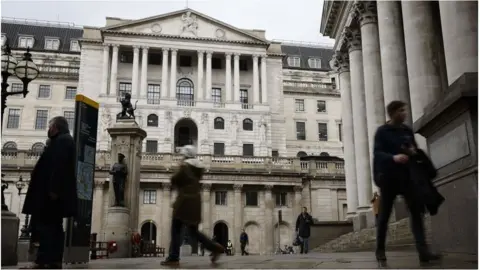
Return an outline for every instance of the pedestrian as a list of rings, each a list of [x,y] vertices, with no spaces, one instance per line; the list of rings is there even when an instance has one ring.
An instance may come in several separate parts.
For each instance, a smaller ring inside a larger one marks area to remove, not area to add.
[[[56,116],[49,123],[48,137],[50,142],[41,155],[32,172],[31,178],[23,208],[22,213],[32,215],[34,238],[38,237],[39,246],[35,263],[29,268],[42,269],[58,269],[62,268],[64,240],[63,222],[63,218],[69,218],[75,216],[77,211],[77,198],[75,168],[75,158],[76,149],[74,141],[70,134],[67,120],[61,116]]]
[[[298,217],[296,223],[296,230],[297,234],[300,238],[301,242],[302,242],[300,246],[300,254],[307,254],[308,252],[309,245],[310,229],[311,224],[313,224],[313,220],[311,215],[307,212],[307,207],[303,207],[303,211],[302,212]]]
[[[227,244],[226,253],[227,256],[232,256],[233,254],[233,245],[231,241],[232,240],[228,240]]]
[[[379,192],[374,192],[374,194],[371,200],[373,212],[375,217],[375,226],[378,226],[378,213],[379,209],[380,197],[378,193]]]
[[[386,263],[385,245],[388,223],[392,208],[397,195],[401,195],[404,197],[410,213],[411,227],[415,239],[416,247],[421,264],[422,263],[440,259],[440,256],[430,252],[426,242],[423,219],[423,215],[425,207],[415,192],[416,187],[410,176],[409,160],[416,155],[417,146],[412,129],[403,123],[407,116],[406,103],[402,101],[392,101],[387,107],[387,112],[390,118],[388,122],[377,129],[374,140],[374,179],[375,183],[380,189],[381,196],[380,199],[377,234],[376,260],[381,263]]]
[[[171,231],[171,240],[169,250],[169,254],[165,261],[161,262],[161,265],[170,266],[178,266],[180,258],[180,247],[182,243],[182,232],[184,225],[188,231],[188,235],[195,237],[199,242],[203,244],[206,249],[212,252],[211,257],[212,263],[216,262],[220,254],[224,252],[224,248],[219,244],[211,240],[202,233],[198,231],[198,226],[201,221],[201,196],[200,192],[201,188],[200,179],[201,181],[204,171],[204,166],[196,157],[196,148],[190,144],[180,149],[180,153],[183,157],[178,169],[171,179],[172,187],[178,190],[177,197],[173,205],[173,209]]]
[[[241,256],[248,255],[250,254],[246,251],[246,247],[249,243],[249,240],[248,235],[245,231],[245,229],[242,229],[242,232],[240,236],[241,252]]]

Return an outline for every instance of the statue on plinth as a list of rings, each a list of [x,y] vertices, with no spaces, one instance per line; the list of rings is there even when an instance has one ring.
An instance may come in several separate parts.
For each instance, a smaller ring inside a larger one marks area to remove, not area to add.
[[[134,111],[136,110],[136,106],[138,101],[138,99],[135,104],[135,109],[132,105],[131,98],[131,94],[126,92],[124,98],[121,99],[120,102],[122,106],[122,110],[121,112],[117,114],[117,119],[134,119],[135,117]]]
[[[125,156],[121,153],[118,153],[118,162],[113,165],[109,173],[112,175],[113,181],[114,193],[115,197],[115,201],[113,206],[119,206],[124,207],[124,202],[125,184],[127,176],[127,167],[124,163]]]

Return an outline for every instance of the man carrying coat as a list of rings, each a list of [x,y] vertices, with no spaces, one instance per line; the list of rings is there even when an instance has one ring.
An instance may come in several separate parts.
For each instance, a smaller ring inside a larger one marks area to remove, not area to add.
[[[308,253],[310,232],[310,227],[313,222],[312,216],[307,212],[307,208],[303,206],[303,210],[302,212],[298,217],[296,223],[296,231],[301,240],[300,250],[300,254],[304,254],[303,253],[307,254]]]

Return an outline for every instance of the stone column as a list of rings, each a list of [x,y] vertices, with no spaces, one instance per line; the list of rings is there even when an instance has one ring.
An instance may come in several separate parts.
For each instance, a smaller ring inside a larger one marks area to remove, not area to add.
[[[239,239],[243,228],[243,215],[244,215],[243,211],[244,205],[242,202],[242,185],[235,184],[233,187],[234,189],[234,204],[235,202],[234,211],[234,234],[233,241],[235,252],[240,254],[241,252],[240,243]]]
[[[207,51],[206,54],[206,87],[206,100],[211,100],[212,88],[212,56],[213,52],[211,51]]]
[[[197,100],[202,100],[204,99],[203,84],[203,65],[204,51],[197,51],[198,60],[197,63],[197,85],[196,85],[198,90],[197,95]]]
[[[240,54],[236,53],[234,55],[234,102],[238,103],[239,101],[240,103],[240,77],[239,66]]]
[[[409,82],[412,117],[413,123],[423,115],[423,110],[429,103],[434,102],[440,98],[442,86],[438,63],[435,50],[436,47],[435,30],[432,14],[431,2],[415,1],[401,1],[403,20],[406,54]]]
[[[260,99],[259,86],[259,79],[258,60],[258,55],[253,55],[252,60],[253,58],[253,100],[254,104],[256,104],[260,103],[259,97]]]
[[[402,23],[402,15],[400,1],[377,1],[378,27],[380,46],[384,99],[385,106],[394,100],[400,100],[410,104],[410,98],[405,46]],[[405,124],[412,126],[412,121],[411,116],[409,113]],[[388,114],[385,118],[388,119]]]
[[[203,191],[203,199],[202,197],[203,205],[202,207],[203,211],[203,223],[202,221],[203,227],[203,232],[208,236],[214,235],[213,234],[211,224],[212,217],[211,216],[211,189],[212,185],[210,184],[204,184],[202,185]]]
[[[370,166],[367,126],[364,82],[363,61],[361,49],[361,38],[360,31],[355,29],[347,28],[345,34],[348,43],[350,66],[350,71],[352,98],[353,126],[354,128],[354,140],[357,186],[359,204],[357,210],[360,211],[367,211],[370,207],[370,199],[372,192]]]
[[[142,63],[140,89],[138,92],[139,92],[139,96],[147,96],[147,91],[148,83],[147,79],[148,69],[148,52],[149,48],[147,47],[142,47]]]
[[[108,87],[109,67],[110,49],[110,45],[106,44],[104,44],[103,59],[102,74],[102,78],[101,95],[106,95],[108,91]]]
[[[293,216],[292,221],[292,229],[295,229],[294,225],[295,225],[296,220],[297,216],[301,213],[302,203],[301,204],[302,197],[302,193],[303,187],[300,185],[296,186],[294,186],[294,193],[292,215]]]
[[[170,97],[171,99],[175,99],[176,97],[176,84],[177,78],[176,80],[177,70],[177,49],[171,49],[171,61],[170,80]]]
[[[226,100],[224,101],[228,102],[232,101],[232,84],[231,61],[231,53],[226,53],[225,56],[226,62],[225,67],[226,71],[225,76],[225,84]]]
[[[341,93],[342,109],[342,129],[345,164],[346,194],[347,192],[348,217],[353,217],[357,211],[358,203],[358,192],[357,187],[356,166],[354,136],[354,129],[352,103],[352,96],[350,66],[348,54],[344,52],[336,52],[331,62],[331,68],[335,70],[339,73],[339,85]]]
[[[444,45],[447,72],[448,84],[450,85],[458,79],[463,74],[467,72],[478,72],[478,28],[477,24],[478,18],[478,1],[439,1],[440,15]]]
[[[137,46],[133,46],[133,55],[132,74],[132,97],[136,98],[141,96],[140,93],[138,85],[139,73],[139,47]],[[143,77],[143,73],[142,71],[142,75]],[[143,69],[143,64],[142,67]]]
[[[273,222],[274,221],[273,214],[274,206],[274,202],[272,198],[272,192],[273,186],[271,185],[266,185],[265,188],[265,212],[264,216],[265,220],[264,234],[265,240],[265,253],[268,254],[273,254],[274,250],[274,236],[275,230]]]
[[[103,225],[102,223],[103,219],[104,199],[103,195],[104,193],[104,187],[105,181],[100,180],[96,180],[95,183],[94,195],[93,202],[92,225],[91,229],[92,233],[97,233],[97,239],[100,239],[100,237]]]
[[[163,190],[163,194],[162,199],[163,200],[162,207],[162,231],[164,231],[164,233],[162,233],[162,246],[165,247],[167,252],[168,252],[168,248],[170,244],[170,239],[171,221],[169,213],[170,213],[171,209],[171,204],[170,200],[171,194],[171,184],[169,183],[162,183]]]
[[[162,73],[161,92],[161,97],[163,98],[168,97],[168,93],[169,93],[167,86],[168,88],[168,56],[169,48],[162,48],[163,55],[162,58]]]
[[[112,57],[112,62],[110,76],[110,95],[114,95],[116,96],[118,95],[117,86],[118,63],[118,57],[119,45],[111,45],[113,46]]]
[[[267,63],[266,65],[267,56],[265,55],[261,57],[261,88],[262,98],[261,102],[264,104],[266,104],[268,103],[267,80]]]

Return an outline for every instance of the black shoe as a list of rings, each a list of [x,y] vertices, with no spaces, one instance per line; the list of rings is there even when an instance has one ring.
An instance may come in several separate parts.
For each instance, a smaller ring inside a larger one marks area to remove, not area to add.
[[[433,261],[437,261],[442,259],[442,256],[439,254],[435,254],[429,251],[426,251],[419,254],[419,259],[421,264],[427,264]]]
[[[167,258],[167,259],[161,262],[160,264],[164,266],[172,266],[174,267],[179,266],[179,260],[173,260],[169,258]]]
[[[375,252],[376,260],[379,262],[386,262],[387,260],[386,255],[384,250],[378,250]]]

